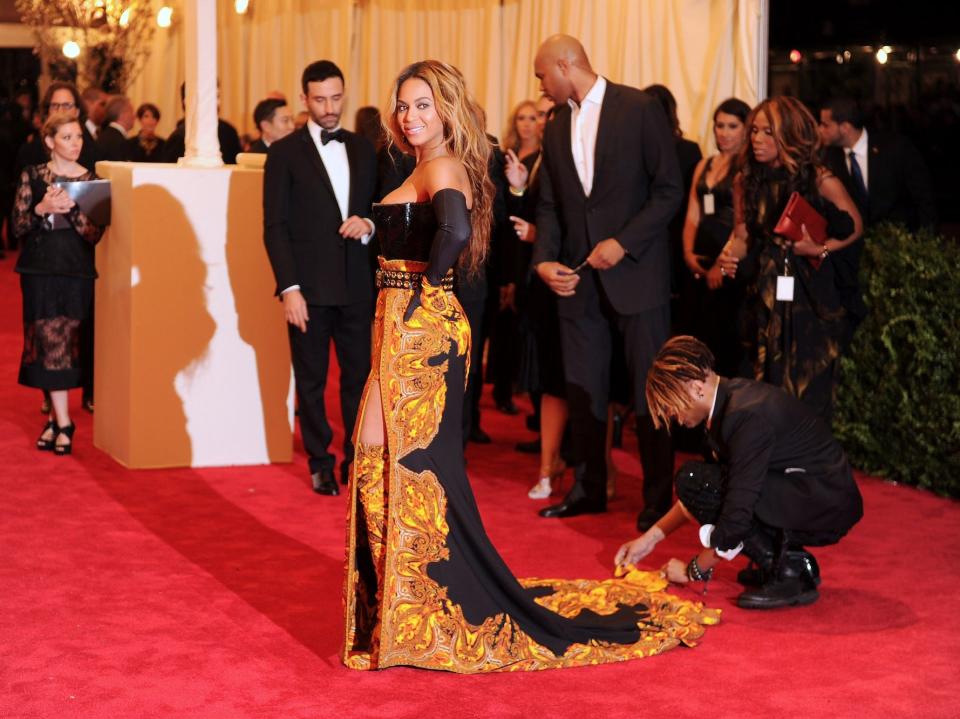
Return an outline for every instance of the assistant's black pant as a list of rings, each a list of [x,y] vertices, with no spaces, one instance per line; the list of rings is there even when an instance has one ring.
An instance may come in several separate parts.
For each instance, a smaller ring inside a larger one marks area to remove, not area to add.
[[[464,445],[465,447],[473,427],[480,427],[480,402],[483,386],[482,375],[483,346],[486,338],[484,324],[486,299],[461,299],[460,301],[468,320],[471,332],[471,345],[470,366],[463,408],[462,424]]]
[[[370,371],[371,335],[373,312],[373,303],[357,303],[340,306],[308,306],[309,319],[306,334],[293,325],[288,326],[299,411],[300,426],[304,447],[309,459],[310,473],[335,468],[335,457],[328,450],[333,434],[327,418],[324,397],[329,365],[329,348],[332,339],[340,369],[340,399],[344,430],[344,465],[352,462],[354,454],[352,439],[362,391]]]
[[[607,413],[611,386],[611,357],[617,336],[621,337],[637,420],[638,441],[644,478],[643,492],[645,506],[665,513],[670,507],[672,498],[673,456],[672,444],[666,429],[654,430],[647,409],[645,394],[646,376],[656,354],[669,336],[669,303],[633,315],[621,315],[613,309],[602,290],[595,270],[578,284],[577,292],[584,303],[583,313],[576,316],[561,316],[560,321],[568,404],[576,456],[583,458],[584,466],[568,496],[569,501],[584,498],[605,506],[607,473],[605,446]]]

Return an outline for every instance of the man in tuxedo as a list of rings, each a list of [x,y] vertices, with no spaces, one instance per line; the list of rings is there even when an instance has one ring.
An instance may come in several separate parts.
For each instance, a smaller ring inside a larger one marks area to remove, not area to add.
[[[328,450],[332,437],[324,402],[331,339],[335,348],[340,369],[340,396],[344,433],[341,481],[345,483],[354,454],[352,437],[363,386],[370,370],[371,334],[374,294],[372,266],[368,243],[375,229],[368,217],[377,184],[376,154],[369,141],[339,126],[344,103],[344,78],[336,64],[325,60],[310,64],[302,73],[302,99],[310,115],[306,126],[273,143],[268,151],[264,177],[264,230],[266,247],[287,319],[298,401],[301,430],[315,492],[336,495],[339,491],[334,476],[335,458]]]
[[[682,183],[672,136],[663,112],[657,101],[636,89],[611,83],[593,71],[581,44],[572,37],[557,34],[539,47],[534,65],[543,92],[559,105],[554,120],[545,126],[536,240],[532,261],[540,277],[557,294],[569,410],[575,450],[579,459],[574,486],[562,502],[539,512],[543,517],[564,517],[605,511],[607,471],[605,445],[612,347],[616,336],[622,338],[633,394],[644,486],[644,506],[637,525],[646,530],[672,505],[673,451],[668,433],[654,428],[648,413],[643,390],[646,371],[669,333],[669,254],[667,226],[682,200]]]
[[[127,97],[121,95],[111,96],[107,102],[104,117],[104,123],[97,138],[97,142],[100,148],[102,159],[113,161],[125,161],[130,159],[130,146],[128,140],[128,135],[133,128],[135,115],[133,105]]]
[[[261,135],[259,139],[252,143],[248,151],[252,153],[265,154],[270,145],[294,131],[294,120],[292,112],[285,99],[267,98],[258,103],[254,110],[253,117],[255,124]]]
[[[845,453],[826,425],[809,407],[777,386],[745,379],[725,379],[715,374],[713,354],[703,343],[690,336],[677,336],[666,342],[650,370],[646,388],[650,411],[657,425],[668,425],[674,420],[691,429],[705,423],[709,462],[686,462],[675,477],[679,502],[644,535],[622,546],[614,559],[616,564],[635,564],[651,552],[656,544],[692,517],[701,525],[699,536],[703,549],[687,563],[672,558],[666,566],[667,578],[675,582],[708,581],[720,559],[731,560],[742,552],[758,566],[740,572],[737,580],[749,587],[737,598],[740,607],[757,609],[809,604],[818,599],[819,566],[805,547],[836,544],[863,516],[862,500]]]
[[[848,98],[837,98],[827,101],[820,110],[820,134],[825,148],[824,163],[844,184],[857,205],[866,226],[885,221],[901,222],[912,230],[936,226],[936,210],[930,174],[919,152],[906,138],[896,135],[869,132],[865,126],[862,112],[856,101]]]

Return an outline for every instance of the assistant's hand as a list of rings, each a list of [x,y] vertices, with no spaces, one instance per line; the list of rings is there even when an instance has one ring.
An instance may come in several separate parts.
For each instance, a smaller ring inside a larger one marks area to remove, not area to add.
[[[569,297],[575,295],[575,289],[580,280],[580,276],[572,271],[572,269],[558,262],[543,262],[536,265],[536,270],[541,279],[558,295],[562,297]]]
[[[307,323],[309,319],[306,302],[299,290],[290,290],[282,295],[285,318],[288,323],[299,328],[301,332],[305,333],[307,329]]]
[[[687,565],[678,559],[672,557],[663,568],[667,579],[671,582],[681,584],[685,584],[689,582],[686,569]]]
[[[615,556],[614,561],[615,565],[636,564],[652,552],[657,543],[665,537],[664,533],[659,527],[655,525],[639,537],[622,545]]]
[[[512,149],[508,149],[505,154],[506,158],[506,162],[504,170],[506,177],[511,187],[518,189],[525,188],[529,178],[529,172],[525,165],[521,162],[516,154]]]
[[[599,270],[604,270],[612,268],[622,260],[626,253],[625,249],[615,238],[608,238],[598,243],[587,258],[587,263],[592,267]]]
[[[351,239],[360,239],[365,235],[370,234],[371,230],[370,226],[365,219],[356,215],[349,217],[343,222],[338,231],[341,236]]]

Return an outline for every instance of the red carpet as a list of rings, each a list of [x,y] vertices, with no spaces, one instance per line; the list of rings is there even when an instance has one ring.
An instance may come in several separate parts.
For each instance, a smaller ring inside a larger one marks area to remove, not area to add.
[[[75,456],[59,459],[31,448],[42,424],[39,393],[15,384],[21,340],[19,288],[10,257],[0,263],[0,457],[0,648],[0,717],[254,717],[273,718],[384,717],[957,717],[960,707],[955,688],[960,642],[954,623],[959,615],[957,570],[960,565],[960,507],[954,502],[862,477],[866,517],[840,545],[817,552],[824,576],[821,601],[809,607],[763,613],[742,611],[733,606],[742,559],[722,567],[706,599],[725,613],[699,647],[618,665],[514,675],[456,676],[402,668],[367,674],[346,671],[338,662],[345,500],[311,493],[301,449],[290,466],[204,470],[128,471],[91,447],[91,418],[78,409]],[[537,460],[511,451],[512,443],[527,436],[520,417],[506,417],[485,405],[484,427],[496,440],[490,448],[470,447],[469,470],[489,534],[519,576],[607,577],[616,547],[630,536],[639,501],[639,469],[634,446],[616,456],[622,472],[609,514],[563,521],[539,519],[525,493],[535,476]],[[664,543],[649,561],[654,568],[673,555],[686,559],[694,552],[694,532],[690,529]]]

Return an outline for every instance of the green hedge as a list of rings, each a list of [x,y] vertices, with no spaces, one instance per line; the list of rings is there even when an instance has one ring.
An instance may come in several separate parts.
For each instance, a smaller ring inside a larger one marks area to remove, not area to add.
[[[867,233],[860,278],[869,312],[843,362],[833,427],[855,466],[877,476],[930,489],[941,494],[960,498],[960,249],[956,241],[927,232],[911,233],[898,226],[883,225]]]

